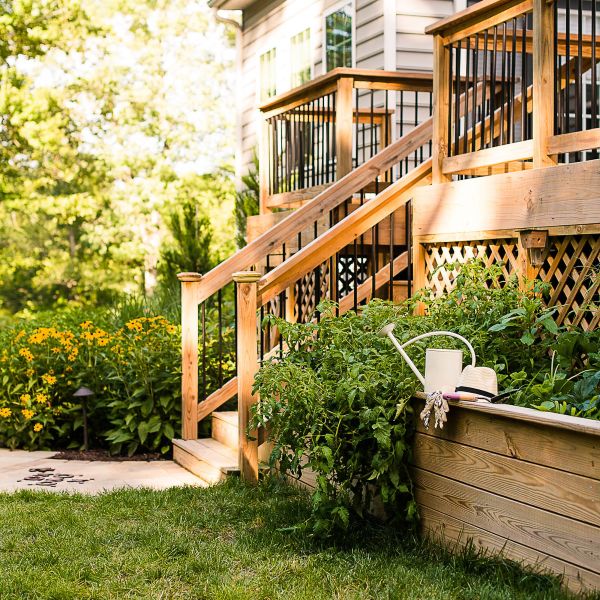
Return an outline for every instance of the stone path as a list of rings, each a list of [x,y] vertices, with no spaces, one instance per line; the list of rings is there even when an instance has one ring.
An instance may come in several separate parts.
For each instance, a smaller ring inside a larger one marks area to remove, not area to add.
[[[162,489],[187,485],[205,487],[207,484],[172,461],[154,461],[150,462],[138,461],[109,462],[93,461],[71,461],[50,459],[57,452],[43,452],[11,451],[0,448],[0,492],[11,492],[22,489],[60,492],[64,491],[95,494],[120,488],[145,488]],[[54,469],[49,472],[44,469]]]

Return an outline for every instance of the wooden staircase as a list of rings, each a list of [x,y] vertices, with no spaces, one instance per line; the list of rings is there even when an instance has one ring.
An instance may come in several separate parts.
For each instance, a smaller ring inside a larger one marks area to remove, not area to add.
[[[212,432],[210,438],[202,438],[191,440],[173,439],[173,460],[208,484],[217,484],[232,475],[239,475],[239,438],[238,411],[215,411],[210,415]],[[269,454],[268,444],[260,444],[258,455],[260,463],[260,468],[265,469]]]

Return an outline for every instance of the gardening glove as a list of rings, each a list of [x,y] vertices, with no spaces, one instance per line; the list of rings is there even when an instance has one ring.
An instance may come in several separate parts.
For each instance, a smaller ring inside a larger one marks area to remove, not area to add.
[[[434,407],[435,421],[434,427],[437,428],[443,429],[444,425],[447,421],[447,414],[449,410],[449,406],[448,403],[441,392],[436,392],[436,398],[434,403]]]
[[[428,429],[431,417],[432,411],[434,415],[434,428],[443,428],[445,422],[447,422],[447,414],[449,410],[449,406],[441,391],[428,393],[425,406],[423,410],[420,414],[420,417],[426,429]]]

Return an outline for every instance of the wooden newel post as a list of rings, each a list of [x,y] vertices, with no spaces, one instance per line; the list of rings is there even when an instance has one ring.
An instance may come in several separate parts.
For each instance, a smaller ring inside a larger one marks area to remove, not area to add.
[[[179,273],[178,277],[182,286],[182,430],[182,440],[192,440],[198,438],[198,303],[202,275],[198,273]]]
[[[258,284],[261,274],[253,271],[233,273],[233,278],[236,283],[237,305],[237,345],[238,399],[239,449],[239,464],[241,476],[247,482],[254,483],[258,482],[258,442],[256,430],[250,431],[249,435],[254,439],[249,439],[247,434],[250,417],[250,409],[257,399],[252,392],[255,375],[258,369],[257,334],[257,294]]]

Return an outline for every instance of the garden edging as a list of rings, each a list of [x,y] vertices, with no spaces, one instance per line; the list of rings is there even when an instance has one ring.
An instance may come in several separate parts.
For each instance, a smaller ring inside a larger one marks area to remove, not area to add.
[[[449,545],[466,545],[470,539],[476,547],[564,576],[566,586],[575,591],[600,589],[600,422],[507,405],[459,402],[452,404],[448,421],[443,430],[426,429],[418,422],[413,447],[412,471],[423,533]],[[423,401],[417,399],[416,414]]]

